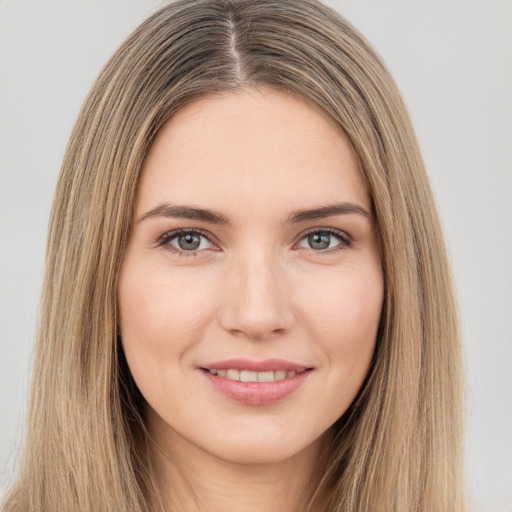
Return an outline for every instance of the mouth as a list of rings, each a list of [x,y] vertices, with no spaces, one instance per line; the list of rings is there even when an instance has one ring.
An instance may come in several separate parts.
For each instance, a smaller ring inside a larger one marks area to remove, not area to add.
[[[259,362],[246,360],[230,360],[202,366],[198,368],[203,374],[216,391],[233,401],[245,405],[269,405],[280,401],[291,395],[301,387],[309,375],[313,372],[314,368],[281,360],[268,360]]]
[[[260,371],[240,370],[232,368],[228,369],[210,369],[203,368],[204,371],[207,371],[211,374],[216,376],[225,378],[229,380],[249,383],[250,382],[273,382],[280,381],[291,378],[310,369],[304,368],[293,370]]]

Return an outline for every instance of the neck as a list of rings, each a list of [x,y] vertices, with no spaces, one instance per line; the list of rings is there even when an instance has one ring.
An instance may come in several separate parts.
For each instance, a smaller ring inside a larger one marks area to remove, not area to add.
[[[235,463],[218,458],[189,443],[176,442],[163,444],[155,437],[152,443],[151,454],[157,482],[167,512],[182,510],[189,512],[296,512],[308,511],[313,512],[322,510],[321,497],[316,497],[312,504],[312,498],[325,467],[325,458],[322,454],[326,452],[326,445],[330,439],[323,437],[288,459],[270,463],[246,464]]]

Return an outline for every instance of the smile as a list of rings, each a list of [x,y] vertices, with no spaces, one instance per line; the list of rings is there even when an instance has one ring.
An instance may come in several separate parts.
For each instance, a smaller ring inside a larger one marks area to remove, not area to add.
[[[237,359],[235,359],[205,365],[198,368],[215,391],[232,401],[242,405],[259,406],[270,405],[281,401],[297,392],[314,370],[313,368],[287,361],[274,359],[263,361],[256,361]]]
[[[281,381],[286,379],[295,377],[296,373],[301,373],[305,371],[304,369],[297,371],[290,370],[264,371],[259,372],[247,370],[229,369],[207,369],[211,374],[228,379],[228,380],[244,382],[270,382]]]

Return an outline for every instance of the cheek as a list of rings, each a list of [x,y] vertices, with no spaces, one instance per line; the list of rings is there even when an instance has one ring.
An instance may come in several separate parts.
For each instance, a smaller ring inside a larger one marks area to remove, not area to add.
[[[197,286],[198,276],[183,275],[178,272],[170,272],[169,269],[126,267],[121,274],[118,293],[121,324],[121,334],[125,350],[139,351],[148,357],[155,352],[161,355],[169,352],[180,353],[197,342],[204,331],[205,326],[214,314],[213,310],[215,291],[211,280],[203,280],[202,286]]]
[[[306,323],[311,331],[310,337],[330,364],[341,371],[353,373],[355,378],[360,379],[362,374],[366,375],[374,350],[383,302],[383,278],[379,267],[362,269],[352,268],[346,269],[323,280],[323,286],[309,287],[310,293],[304,295],[304,302],[309,305],[304,311],[308,319]]]
[[[187,410],[186,402],[194,397],[195,383],[190,381],[190,372],[185,371],[193,367],[194,348],[199,345],[213,313],[212,286],[197,286],[195,279],[191,280],[190,276],[171,271],[158,265],[141,267],[130,265],[128,260],[121,272],[118,290],[122,347],[131,373],[139,389],[150,406],[167,417]],[[169,395],[169,389],[181,389],[179,397]]]

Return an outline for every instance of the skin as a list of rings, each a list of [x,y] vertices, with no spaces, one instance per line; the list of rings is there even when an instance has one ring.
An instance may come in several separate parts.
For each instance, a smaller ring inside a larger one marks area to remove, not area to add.
[[[304,100],[266,88],[209,95],[181,109],[162,127],[143,165],[133,227],[121,270],[118,292],[123,346],[133,378],[147,401],[147,426],[154,441],[153,454],[157,477],[167,502],[188,511],[303,511],[314,489],[332,433],[331,426],[344,413],[357,394],[367,374],[374,350],[383,297],[383,275],[370,198],[356,157],[346,137],[322,112]],[[288,397],[269,405],[242,405],[218,392],[205,377],[201,364],[235,358],[255,360],[278,358],[312,367],[302,385]],[[230,223],[225,225],[202,219],[178,218],[161,214],[164,203],[216,211]],[[292,212],[329,206],[347,201],[370,214],[352,211],[289,222]],[[200,230],[198,249],[184,251],[173,232],[179,229]],[[326,238],[329,247],[312,246],[310,231]]]

